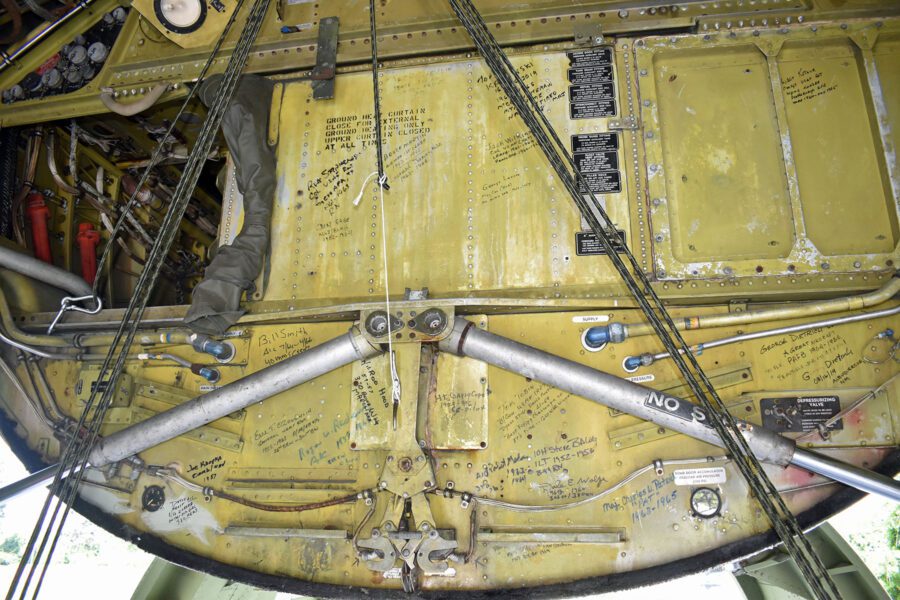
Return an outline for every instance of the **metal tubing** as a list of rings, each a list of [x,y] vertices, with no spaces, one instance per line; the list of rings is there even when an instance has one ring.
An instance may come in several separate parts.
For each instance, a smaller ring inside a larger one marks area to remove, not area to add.
[[[574,362],[481,330],[464,319],[457,317],[452,334],[440,342],[440,349],[459,355],[471,357],[508,371],[516,373],[695,438],[719,446],[723,445],[715,431],[708,426],[705,411],[699,406]],[[878,474],[796,447],[794,441],[758,426],[738,420],[739,427],[758,460],[783,466],[793,464],[869,493],[876,493],[895,500],[900,499],[900,483]]]
[[[900,503],[900,482],[888,477],[844,462],[822,454],[798,447],[795,451],[791,464],[863,491],[883,496]]]
[[[762,308],[743,312],[705,315],[673,319],[678,330],[692,330],[704,328],[734,326],[759,322],[778,321],[851,311],[875,306],[883,303],[900,293],[900,278],[895,274],[882,288],[866,294],[808,303],[796,303],[784,306]],[[607,325],[591,327],[585,337],[586,342],[595,348],[607,342],[619,343],[629,338],[655,333],[650,323],[637,323],[631,324],[611,323]]]
[[[80,0],[71,10],[50,24],[24,43],[18,48],[10,54],[0,51],[0,73],[10,66],[15,63],[14,62],[39,44],[50,35],[80,13],[89,6],[92,0]]]
[[[749,333],[741,334],[691,346],[690,350],[697,355],[705,350],[730,344],[773,336],[803,331],[815,328],[822,328],[885,317],[900,314],[900,305],[892,308],[878,311],[828,319]],[[631,356],[626,358],[623,364],[627,370],[649,365],[659,360],[671,357],[671,353],[663,352],[656,354],[645,354],[638,356]]]
[[[380,354],[382,350],[371,345],[354,326],[348,333],[250,375],[113,434],[98,442],[88,458],[93,467],[99,467],[131,456],[260,401],[264,400],[350,363]]]
[[[439,343],[442,350],[474,358],[495,366],[544,383],[595,402],[652,422],[669,429],[721,447],[721,440],[709,424],[704,409],[697,405],[563,358],[479,329],[467,320],[457,317],[452,334]],[[782,466],[788,464],[795,448],[793,441],[757,426],[738,420],[739,425],[751,448],[760,460]]]
[[[79,276],[22,253],[0,245],[0,267],[14,271],[65,291],[76,297],[89,296],[93,293],[90,286]]]
[[[49,484],[53,479],[59,466],[57,463],[35,472],[17,481],[0,488],[0,505],[12,498],[18,495],[43,486]]]

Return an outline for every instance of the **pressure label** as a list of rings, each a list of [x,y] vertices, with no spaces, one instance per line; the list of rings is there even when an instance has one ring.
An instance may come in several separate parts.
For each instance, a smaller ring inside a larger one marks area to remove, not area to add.
[[[568,69],[567,74],[568,81],[574,85],[581,84],[586,82],[607,81],[612,81],[613,75],[612,64],[591,64],[587,65]]]
[[[581,192],[586,194],[589,190],[594,193],[617,193],[621,192],[621,177],[619,171],[602,171],[600,172],[586,172],[582,174],[587,190],[584,185],[580,185]]]
[[[576,255],[580,256],[601,255],[607,255],[605,249],[597,236],[592,232],[576,232]],[[623,252],[625,248],[622,244],[614,241],[614,247],[617,252]],[[620,230],[619,235],[624,242],[625,239],[625,232]]]
[[[573,135],[571,137],[571,145],[573,153],[587,153],[617,151],[619,147],[619,140],[618,133],[596,133]]]
[[[595,50],[571,52],[567,54],[570,65],[566,75],[570,84],[568,91],[570,114],[571,119],[588,119],[615,116],[617,111],[611,48],[602,48]]]
[[[618,154],[614,151],[610,152],[592,152],[588,153],[578,152],[574,153],[574,158],[577,169],[582,173],[606,171],[618,171]]]
[[[616,101],[612,98],[604,98],[593,102],[583,103],[570,103],[570,119],[577,119],[600,118],[614,116],[617,114],[616,107]]]
[[[724,467],[710,467],[703,468],[677,469],[673,471],[674,479],[675,484],[681,486],[694,486],[726,483],[727,476]]]
[[[760,400],[760,408],[763,420],[763,426],[768,429],[779,432],[804,432],[813,430],[838,414],[841,409],[839,396],[810,396],[806,397],[765,398]],[[840,430],[844,428],[842,420],[838,420],[831,428]]]

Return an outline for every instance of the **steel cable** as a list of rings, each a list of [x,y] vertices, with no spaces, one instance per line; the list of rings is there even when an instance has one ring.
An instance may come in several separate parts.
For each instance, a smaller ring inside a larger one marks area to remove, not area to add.
[[[725,409],[715,390],[685,343],[640,266],[616,231],[613,225],[527,86],[495,40],[477,10],[469,0],[449,0],[452,8],[472,38],[504,92],[526,124],[592,230],[597,236],[617,271],[673,358],[694,393],[702,403],[714,427],[762,506],[774,529],[797,564],[813,592],[820,598],[839,598],[839,592],[824,566],[816,555],[792,514],[763,470],[733,418]],[[633,271],[633,277],[617,252],[616,244],[621,244]],[[593,202],[589,205],[582,194],[588,194]],[[563,164],[561,156],[565,158],[572,172]],[[679,354],[675,339],[685,354]],[[692,370],[682,356],[691,363]]]
[[[124,366],[124,360],[130,347],[152,290],[196,184],[210,148],[218,132],[220,123],[248,57],[250,48],[259,31],[270,0],[256,0],[248,16],[244,32],[234,50],[225,72],[219,93],[198,136],[157,238],[136,286],[135,292],[123,318],[97,380],[107,385],[97,385],[90,395],[76,429],[81,434],[70,442],[61,460],[54,480],[7,596],[10,600],[15,594],[29,559],[33,558],[32,566],[19,597],[24,599],[50,540],[62,504],[66,505],[49,548],[32,597],[37,597],[67,516],[83,475],[83,467],[97,437],[103,417],[113,398],[118,378]],[[239,0],[234,12],[202,72],[207,71],[227,34],[243,2]],[[44,526],[51,501],[55,495],[58,499],[46,530]],[[100,399],[86,429],[83,427],[99,395]],[[114,367],[110,370],[110,363],[125,336]],[[62,474],[76,472],[70,479],[63,479]],[[40,547],[34,552],[38,537],[42,537]]]

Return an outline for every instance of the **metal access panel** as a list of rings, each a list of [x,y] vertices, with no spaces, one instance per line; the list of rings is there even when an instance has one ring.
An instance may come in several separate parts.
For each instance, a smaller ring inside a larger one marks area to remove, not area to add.
[[[748,276],[760,273],[792,275],[833,272],[854,272],[890,268],[900,255],[898,219],[899,176],[895,150],[898,107],[898,24],[862,21],[852,25],[833,24],[759,32],[752,30],[642,39],[634,44],[646,155],[655,269],[661,278]]]
[[[616,285],[617,276],[605,257],[580,253],[575,236],[582,232],[582,222],[570,198],[482,61],[465,57],[402,63],[381,70],[380,91],[383,115],[385,170],[390,188],[381,199],[373,174],[376,164],[372,110],[372,75],[367,71],[337,75],[334,100],[314,100],[308,82],[286,83],[278,112],[278,179],[272,237],[271,278],[264,300],[383,299],[386,269],[392,291],[428,288],[433,297],[466,294],[555,297]],[[528,49],[511,58],[561,136],[576,151],[591,184],[618,225],[631,237],[623,134],[609,129],[621,112],[617,92],[618,78],[612,46],[586,49]]]

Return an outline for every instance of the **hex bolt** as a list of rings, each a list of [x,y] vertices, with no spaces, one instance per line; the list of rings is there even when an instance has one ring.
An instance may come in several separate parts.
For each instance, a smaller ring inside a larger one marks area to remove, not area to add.
[[[398,467],[401,471],[406,472],[410,471],[412,469],[413,463],[412,459],[408,457],[404,457],[398,460]]]

